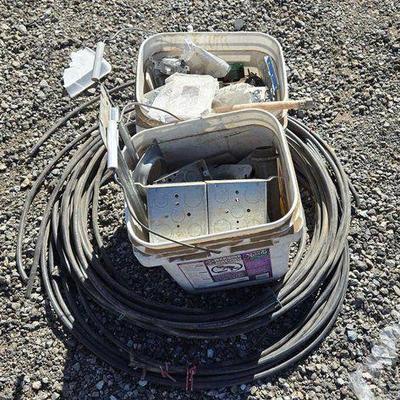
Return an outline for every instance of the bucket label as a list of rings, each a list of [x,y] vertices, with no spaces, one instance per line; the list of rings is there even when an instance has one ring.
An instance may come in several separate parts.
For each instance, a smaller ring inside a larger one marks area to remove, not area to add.
[[[205,265],[214,282],[230,280],[245,277],[247,275],[245,266],[242,259],[240,255],[234,256],[229,256],[206,260],[204,262]]]
[[[262,278],[268,279],[272,278],[272,267],[271,262],[270,249],[268,248],[241,254],[221,257],[179,264],[178,265],[181,270],[194,287],[206,287],[215,283],[227,281],[236,282],[251,280]]]
[[[263,249],[248,253],[244,253],[241,255],[247,270],[249,276],[253,276],[261,274],[269,274],[268,278],[272,278],[272,271],[270,253],[270,249]]]

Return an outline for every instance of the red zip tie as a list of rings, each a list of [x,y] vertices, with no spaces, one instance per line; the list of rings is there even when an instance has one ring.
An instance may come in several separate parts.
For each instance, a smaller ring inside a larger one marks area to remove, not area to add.
[[[169,368],[169,364],[167,361],[165,364],[165,368],[164,368],[161,366],[159,366],[162,378],[168,378],[174,382],[176,382],[176,379],[175,379],[170,375],[168,370]]]
[[[186,381],[186,391],[193,391],[194,383],[194,376],[197,371],[197,367],[195,365],[191,365],[193,366],[187,368]]]

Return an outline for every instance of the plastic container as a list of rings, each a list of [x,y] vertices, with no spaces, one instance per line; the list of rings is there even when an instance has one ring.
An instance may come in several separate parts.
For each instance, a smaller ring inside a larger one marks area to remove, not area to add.
[[[74,97],[95,83],[92,78],[93,67],[95,59],[95,52],[89,48],[86,47],[70,54],[71,60],[69,68],[65,69],[63,75],[64,87],[70,96]],[[103,58],[99,65],[99,69],[97,72],[98,79],[102,78],[111,71],[111,65]]]
[[[129,237],[134,249],[134,253],[142,265],[149,267],[162,265],[173,278],[185,289],[191,292],[199,292],[224,287],[234,287],[260,283],[281,278],[288,269],[289,253],[290,245],[299,238],[304,225],[304,216],[293,164],[282,126],[271,113],[255,109],[220,114],[150,129],[137,134],[131,139],[140,157],[155,138],[171,169],[191,162],[196,159],[213,157],[228,152],[240,160],[257,147],[275,145],[279,154],[278,165],[280,200],[280,218],[263,225],[185,239],[183,242],[221,251],[218,255],[195,249],[171,242],[165,243],[150,243],[147,234],[134,220],[127,211],[126,217]]]
[[[286,72],[282,49],[278,41],[270,35],[258,32],[168,32],[154,35],[145,40],[140,47],[138,57],[136,81],[136,97],[138,102],[144,102],[144,94],[151,90],[145,75],[145,67],[148,59],[156,54],[167,56],[180,56],[184,47],[185,38],[190,37],[194,43],[229,63],[243,63],[247,67],[257,68],[259,75],[265,77],[265,63],[264,58],[267,54],[272,57],[278,77],[279,84],[277,100],[288,100],[288,92]],[[136,122],[138,131],[161,125],[160,121],[150,118],[146,109],[140,106],[136,106]],[[283,126],[287,126],[287,110],[281,110],[274,113]]]

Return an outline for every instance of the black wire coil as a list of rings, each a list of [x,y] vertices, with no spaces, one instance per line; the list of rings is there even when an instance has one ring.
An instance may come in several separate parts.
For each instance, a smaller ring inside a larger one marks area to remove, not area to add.
[[[63,149],[45,168],[29,192],[22,212],[17,247],[17,266],[23,281],[28,283],[28,293],[32,290],[37,269],[41,271],[42,284],[52,307],[66,329],[72,332],[78,340],[99,357],[113,366],[131,373],[139,379],[145,369],[147,379],[156,383],[198,390],[246,383],[275,374],[295,363],[319,345],[332,327],[344,300],[349,270],[349,256],[347,238],[350,223],[352,187],[339,161],[325,142],[296,120],[289,118],[286,134],[300,186],[307,188],[314,202],[314,225],[307,227],[312,234],[311,243],[306,247],[306,232],[301,238],[297,254],[286,277],[274,287],[281,308],[276,309],[267,291],[238,306],[230,306],[213,313],[154,302],[135,294],[113,277],[114,267],[104,251],[98,223],[99,190],[110,181],[111,175],[106,168],[106,149],[94,125]],[[208,366],[199,366],[196,371],[184,365],[170,365],[167,374],[161,367],[163,360],[155,360],[136,354],[106,328],[92,309],[93,302],[116,317],[122,316],[136,326],[164,334],[194,339],[211,339],[232,337],[266,326],[296,307],[308,303],[307,310],[298,323],[269,347],[260,352],[250,354],[245,358],[232,359]],[[51,194],[43,213],[29,277],[23,261],[22,250],[30,208],[44,181],[58,162],[69,156],[69,161]],[[44,136],[33,150],[34,155],[48,137],[69,120],[97,100],[90,100],[61,119]],[[64,279],[59,279],[52,273],[56,264],[61,268]],[[112,90],[121,90],[133,83],[129,82]],[[88,236],[89,224],[93,235]]]

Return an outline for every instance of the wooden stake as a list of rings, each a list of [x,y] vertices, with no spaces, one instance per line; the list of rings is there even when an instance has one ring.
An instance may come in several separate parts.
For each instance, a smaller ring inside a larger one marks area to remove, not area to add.
[[[239,104],[224,106],[216,107],[211,110],[216,113],[221,113],[246,109],[259,109],[267,111],[275,111],[285,109],[285,110],[296,109],[308,109],[314,107],[314,102],[310,99],[305,99],[301,100],[295,100],[279,101],[256,103]]]

